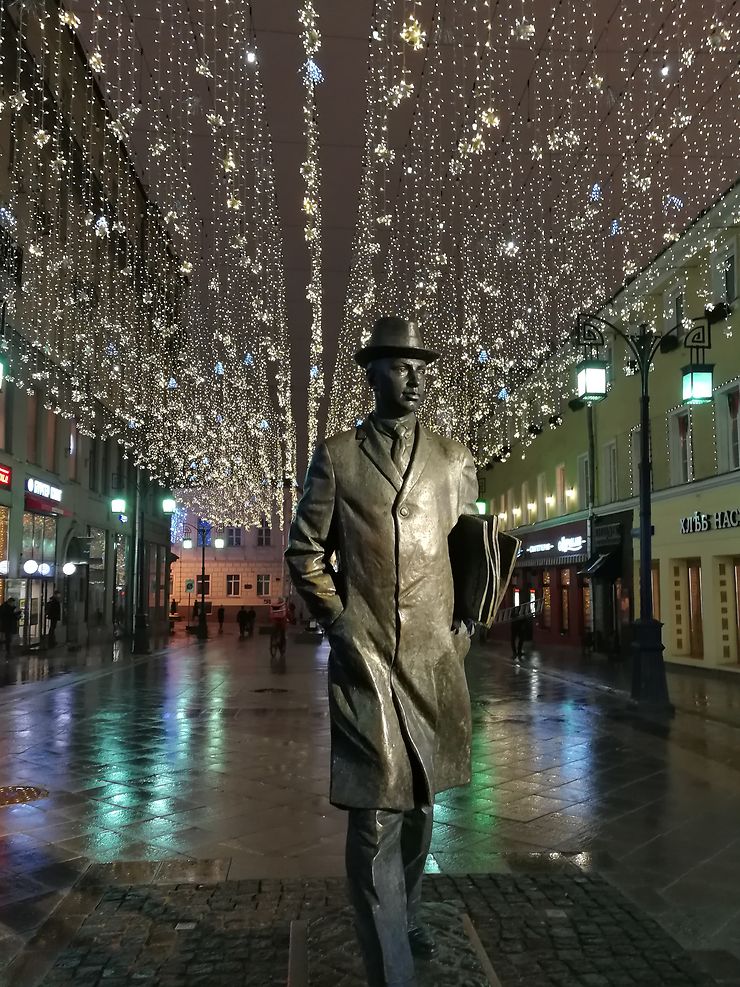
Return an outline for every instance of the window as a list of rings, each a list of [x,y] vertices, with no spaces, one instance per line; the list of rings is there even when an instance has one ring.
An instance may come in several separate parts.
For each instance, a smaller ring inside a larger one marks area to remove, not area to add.
[[[564,464],[556,467],[556,506],[557,514],[561,515],[565,513],[565,487],[566,481]]]
[[[207,524],[203,525],[203,520],[199,518],[197,530],[197,543],[198,547],[203,547],[205,537],[205,546],[208,547],[211,545],[211,526]]]
[[[735,300],[736,296],[735,265],[735,255],[733,251],[725,255],[722,262],[722,294],[723,300],[730,304]]]
[[[96,492],[99,488],[98,465],[99,440],[94,437],[90,437],[88,441],[88,476],[89,490]]]
[[[7,385],[0,390],[0,448],[6,451],[10,451],[10,389]]]
[[[78,478],[78,454],[79,434],[76,422],[71,420],[70,425],[68,446],[69,468],[69,479],[75,482]]]
[[[45,424],[44,433],[42,437],[44,452],[43,461],[42,465],[51,472],[56,472],[57,468],[56,459],[57,423],[57,416],[50,410],[46,410],[43,419]]]
[[[740,385],[736,384],[716,394],[715,399],[717,412],[716,419],[717,425],[718,465],[720,473],[740,469],[740,417],[739,413],[740,399]]]
[[[591,500],[590,493],[590,479],[589,458],[588,453],[579,455],[577,463],[578,473],[578,506],[580,510],[584,510],[588,508]]]
[[[270,574],[258,574],[256,578],[257,592],[257,596],[270,596],[270,586],[271,578]]]
[[[616,440],[610,442],[605,444],[602,449],[602,468],[601,497],[602,503],[610,503],[618,500],[618,478],[617,445]]]
[[[230,597],[238,597],[240,594],[240,574],[226,574],[226,595]]]
[[[530,501],[528,484],[526,481],[522,484],[521,491],[521,512],[520,519],[522,524],[528,524],[534,521],[535,517],[529,515],[534,515],[535,511],[530,511],[529,505]]]
[[[269,547],[271,544],[271,530],[266,518],[263,518],[257,532],[257,547]],[[269,595],[269,589],[268,591],[265,595]]]
[[[196,595],[199,596],[203,594],[210,595],[210,574],[200,575],[202,574],[196,574]]]
[[[687,483],[692,479],[693,473],[690,416],[688,411],[684,410],[678,412],[672,416],[669,423],[670,435],[670,462],[671,480],[673,484]]]
[[[679,335],[682,335],[681,328],[684,315],[684,291],[683,287],[675,286],[664,294],[664,325],[665,331],[669,331],[679,326]]]
[[[26,435],[26,458],[29,462],[36,463],[38,450],[37,445],[38,405],[38,399],[35,393],[26,397],[27,426]]]
[[[537,517],[541,520],[546,517],[546,477],[544,473],[540,473],[537,478]]]
[[[226,545],[230,548],[241,546],[241,539],[242,531],[241,527],[226,527]]]

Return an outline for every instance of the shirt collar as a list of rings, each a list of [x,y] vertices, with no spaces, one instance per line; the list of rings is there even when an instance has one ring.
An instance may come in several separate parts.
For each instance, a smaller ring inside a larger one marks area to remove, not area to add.
[[[376,427],[383,433],[392,437],[395,435],[395,427],[400,423],[405,425],[409,433],[414,433],[416,422],[416,417],[415,412],[397,419],[385,419],[372,412],[370,416]]]

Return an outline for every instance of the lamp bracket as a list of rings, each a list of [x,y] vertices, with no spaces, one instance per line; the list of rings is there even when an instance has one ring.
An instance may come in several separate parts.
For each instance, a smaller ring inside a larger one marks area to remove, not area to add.
[[[595,325],[586,317],[579,315],[577,320],[575,344],[578,346],[589,347],[603,347],[606,345],[604,335],[601,329]]]

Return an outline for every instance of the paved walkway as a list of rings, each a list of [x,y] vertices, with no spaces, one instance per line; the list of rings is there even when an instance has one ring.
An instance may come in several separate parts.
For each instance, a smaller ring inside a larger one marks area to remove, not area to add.
[[[29,804],[0,808],[0,953],[3,962],[41,951],[38,940],[26,955],[25,944],[60,903],[72,901],[81,922],[85,917],[80,901],[66,892],[93,862],[143,861],[123,874],[128,883],[283,881],[339,878],[343,872],[344,815],[327,804],[329,736],[325,691],[326,648],[290,643],[287,675],[270,673],[267,638],[242,641],[224,634],[201,645],[178,635],[167,651],[144,659],[99,653],[59,659],[46,678],[29,681],[22,664],[42,659],[14,658],[0,694],[1,783],[48,789],[48,797]],[[438,875],[539,873],[544,865],[605,879],[692,950],[704,950],[701,963],[726,972],[724,983],[740,983],[739,965],[721,951],[740,954],[740,749],[736,728],[680,712],[669,726],[639,720],[619,697],[572,681],[545,660],[519,668],[487,647],[473,651],[468,663],[474,714],[473,784],[440,796],[429,871]],[[627,982],[571,979],[567,983]]]

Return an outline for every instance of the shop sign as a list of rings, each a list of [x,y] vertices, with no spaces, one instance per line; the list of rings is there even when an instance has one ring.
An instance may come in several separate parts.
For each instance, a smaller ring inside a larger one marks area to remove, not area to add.
[[[581,535],[568,537],[564,536],[559,539],[557,545],[558,551],[562,553],[575,552],[580,552],[584,544],[585,540]]]
[[[595,529],[594,534],[594,542],[596,547],[615,546],[621,544],[622,536],[622,526],[620,522],[610,522],[603,524],[598,524]]]
[[[8,487],[11,485],[12,475],[12,470],[9,466],[0,465],[0,487]]]
[[[27,488],[28,492],[50,500],[61,502],[62,498],[62,490],[46,482],[35,478],[29,477],[27,480]]]
[[[708,514],[696,511],[693,515],[680,518],[680,534],[686,534],[704,532],[711,530],[720,530],[731,529],[740,527],[740,509],[734,507],[733,509],[723,510]]]
[[[527,553],[541,553],[553,550],[554,546],[552,543],[540,543],[538,544],[534,544],[528,547],[526,550]]]

